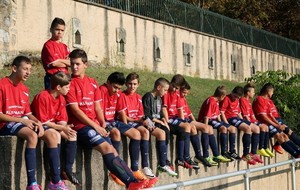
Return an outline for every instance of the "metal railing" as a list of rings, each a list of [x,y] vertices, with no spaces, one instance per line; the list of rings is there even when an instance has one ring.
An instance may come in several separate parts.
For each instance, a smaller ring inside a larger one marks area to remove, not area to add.
[[[172,184],[168,184],[150,188],[143,190],[161,190],[174,189],[178,190],[182,187],[184,187],[194,185],[211,181],[219,180],[242,175],[244,176],[244,182],[245,188],[246,190],[250,190],[250,178],[251,178],[250,174],[255,172],[262,171],[273,168],[289,164],[291,164],[292,185],[292,190],[296,190],[296,171],[295,167],[297,162],[300,162],[300,159],[293,159],[291,160],[285,161],[268,165],[260,167],[243,170],[219,175],[202,178],[185,181],[176,182]]]
[[[238,42],[280,53],[293,57],[300,58],[300,42],[296,41],[262,30],[256,28],[233,19],[211,12],[177,0],[84,0],[84,1],[108,6],[112,7],[136,14],[152,18],[158,20],[188,28],[201,32]]]

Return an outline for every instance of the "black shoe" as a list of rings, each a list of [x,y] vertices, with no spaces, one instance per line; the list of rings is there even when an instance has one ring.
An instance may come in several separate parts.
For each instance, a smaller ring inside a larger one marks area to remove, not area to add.
[[[241,157],[239,156],[234,152],[230,153],[232,152],[228,152],[231,158],[232,158],[236,160],[241,160]]]
[[[209,167],[213,166],[205,159],[201,156],[202,157],[194,157],[194,162],[199,163],[201,162],[204,166]]]
[[[235,159],[231,157],[229,152],[225,152],[221,154],[223,155],[222,156],[231,160],[232,161]]]
[[[189,160],[186,160],[187,163],[192,166],[193,169],[200,169],[200,168],[197,163],[195,163],[190,157]]]
[[[68,180],[73,184],[79,186],[81,186],[81,183],[77,178],[75,174],[76,173],[68,173],[64,171],[62,173],[62,179],[64,180]]]

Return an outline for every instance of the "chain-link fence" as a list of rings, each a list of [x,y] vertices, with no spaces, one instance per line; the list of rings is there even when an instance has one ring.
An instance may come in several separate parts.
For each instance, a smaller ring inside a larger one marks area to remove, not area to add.
[[[250,45],[269,50],[287,55],[298,58],[300,58],[300,42],[288,39],[266,31],[258,29],[235,20],[182,2],[175,0],[85,0],[89,2],[101,4],[119,9],[140,15],[148,17],[166,22],[195,30],[217,36]]]

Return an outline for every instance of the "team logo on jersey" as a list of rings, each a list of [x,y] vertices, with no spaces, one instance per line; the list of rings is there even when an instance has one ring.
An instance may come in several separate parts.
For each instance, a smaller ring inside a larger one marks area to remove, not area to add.
[[[88,132],[88,136],[91,137],[97,136],[96,135],[96,131],[92,129],[91,128]]]

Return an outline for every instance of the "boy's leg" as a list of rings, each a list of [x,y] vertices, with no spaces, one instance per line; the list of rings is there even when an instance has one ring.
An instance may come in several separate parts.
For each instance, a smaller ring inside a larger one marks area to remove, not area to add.
[[[121,139],[121,135],[119,130],[117,128],[113,128],[110,132],[110,136],[113,147],[115,148],[118,153],[119,153]]]
[[[140,133],[141,135],[140,150],[141,148],[141,158],[142,168],[147,167],[149,167],[149,141],[150,137],[149,130],[147,129],[143,126],[138,126],[137,129]]]

